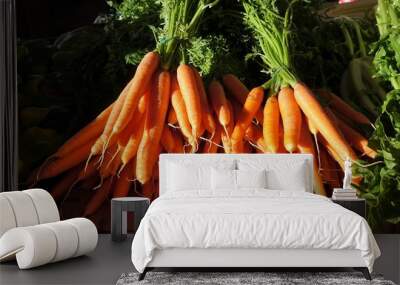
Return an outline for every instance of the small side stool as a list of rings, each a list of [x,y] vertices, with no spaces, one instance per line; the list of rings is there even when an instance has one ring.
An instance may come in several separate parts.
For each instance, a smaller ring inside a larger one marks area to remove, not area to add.
[[[149,198],[139,197],[124,197],[122,198],[113,198],[111,201],[111,235],[113,241],[122,241],[126,239],[127,235],[127,212],[134,212],[134,226],[135,232],[139,225],[141,220],[144,216],[149,206],[150,202]]]

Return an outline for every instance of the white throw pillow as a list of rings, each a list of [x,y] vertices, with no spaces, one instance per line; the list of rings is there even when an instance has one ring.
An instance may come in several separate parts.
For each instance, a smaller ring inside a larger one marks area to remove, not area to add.
[[[235,170],[236,174],[237,188],[267,188],[267,171],[264,169],[260,170]]]
[[[198,190],[211,190],[211,168],[220,169],[235,169],[235,161],[231,160],[230,161],[226,160],[217,161],[214,163],[206,165],[198,163],[196,164],[186,160],[187,161],[169,162],[167,166],[168,167],[167,174],[168,172],[167,183],[167,191],[181,191],[197,189]]]
[[[306,192],[307,186],[308,185],[306,163],[298,163],[300,164],[295,164],[290,168],[283,171],[276,169],[271,169],[267,171],[267,188],[270,189],[277,190],[298,191],[302,191]]]
[[[211,188],[214,190],[222,189],[229,190],[235,190],[236,188],[236,170],[228,169],[221,169],[211,168],[211,178],[212,184]]]
[[[172,191],[182,191],[190,189],[200,189],[209,188],[210,184],[209,179],[204,179],[210,171],[210,168],[205,167],[187,166],[173,163],[169,163],[167,183],[168,183],[168,188]]]

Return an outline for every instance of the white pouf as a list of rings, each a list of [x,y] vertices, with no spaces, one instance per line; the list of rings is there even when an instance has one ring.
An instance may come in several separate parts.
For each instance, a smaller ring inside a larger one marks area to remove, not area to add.
[[[88,253],[96,248],[98,240],[98,234],[95,225],[89,220],[85,218],[75,218],[63,221],[59,221],[60,218],[56,203],[50,194],[46,191],[42,189],[29,189],[31,190],[20,191],[4,192],[0,193],[0,262],[9,260],[16,259],[20,269],[26,269],[83,255]]]
[[[57,222],[26,227],[17,227],[6,232],[0,239],[0,260],[10,260],[15,256],[20,269],[26,269],[86,254],[91,251],[96,247],[98,239],[97,231],[95,226],[90,220],[82,218],[76,218]]]

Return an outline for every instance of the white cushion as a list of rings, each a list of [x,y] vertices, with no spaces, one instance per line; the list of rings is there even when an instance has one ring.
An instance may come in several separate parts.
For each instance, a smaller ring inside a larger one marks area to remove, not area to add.
[[[206,164],[195,163],[191,163],[190,160],[183,160],[181,161],[169,162],[167,166],[168,168],[167,187],[168,191],[181,191],[193,189],[204,190],[204,189],[209,190],[211,186],[211,167],[218,169],[235,169],[235,161],[231,160],[221,160],[208,165]]]
[[[36,209],[32,200],[29,195],[20,191],[11,191],[9,192],[2,192],[0,195],[7,199],[12,209],[14,214],[17,227],[21,227],[35,225],[39,223],[38,215]]]
[[[0,196],[0,237],[7,231],[17,226],[13,210],[9,201],[5,196],[1,195]]]
[[[0,261],[9,260],[16,257],[18,265],[20,269],[26,269],[42,265],[51,262],[55,255],[57,250],[57,242],[54,234],[52,230],[41,225],[35,225],[37,226],[21,227],[17,227],[6,232],[0,239]]]
[[[267,173],[267,181],[268,189],[278,190],[297,191],[301,191],[305,192],[307,188],[307,184],[305,172],[306,172],[305,167],[301,165],[297,165],[291,169],[285,171],[275,170],[269,170]]]
[[[221,169],[211,168],[211,189],[214,190],[222,189],[229,190],[236,190],[236,170],[228,169]]]
[[[96,226],[89,220],[85,218],[72,218],[74,219],[65,220],[65,222],[70,224],[74,227],[77,232],[78,236],[78,247],[73,257],[80,256],[92,251],[96,248],[98,240],[98,234]]]
[[[261,169],[263,170],[236,170],[236,179],[237,187],[238,189],[243,188],[267,188],[267,178],[266,173],[267,173],[265,169]]]
[[[17,262],[20,269],[27,269],[73,257],[85,254],[91,251],[96,247],[98,238],[96,227],[90,220],[82,218],[76,218],[74,219],[66,220],[48,224],[44,224],[26,227],[20,227],[14,228],[6,232],[0,239],[0,261],[4,261],[16,257]]]
[[[42,189],[28,189],[21,192],[29,195],[32,200],[36,210],[37,216],[38,214],[39,224],[55,222],[60,220],[58,209],[56,204],[49,192]]]
[[[78,248],[78,244],[79,240],[77,231],[71,228],[71,224],[64,222],[56,222],[52,223],[43,224],[43,226],[49,228],[54,234],[56,238],[57,246],[55,255],[51,261],[51,262],[55,262],[69,258],[74,256]]]
[[[8,230],[15,227],[27,226],[58,221],[60,220],[59,214],[56,203],[50,194],[46,190],[40,189],[28,189],[30,190],[4,192],[0,193],[0,237]]]
[[[212,182],[211,189],[214,190],[224,189],[225,190],[237,190],[243,188],[267,188],[267,179],[265,170],[238,170],[222,169],[218,169],[212,168],[211,173]]]
[[[298,191],[303,191],[312,190],[309,171],[306,161],[293,161],[276,159],[267,161],[260,159],[253,159],[244,161],[238,160],[238,170],[266,170],[267,188],[275,190]]]

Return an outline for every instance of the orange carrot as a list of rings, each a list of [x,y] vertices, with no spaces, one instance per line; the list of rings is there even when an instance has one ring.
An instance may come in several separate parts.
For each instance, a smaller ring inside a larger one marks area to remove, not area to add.
[[[124,104],[127,93],[132,82],[129,82],[125,87],[118,98],[114,104],[111,112],[108,118],[103,131],[99,138],[96,140],[91,149],[89,157],[87,161],[90,161],[91,157],[100,153],[104,154],[105,149],[107,148],[111,138],[112,128],[118,117]],[[115,142],[115,136],[114,139]]]
[[[165,150],[169,153],[173,153],[175,149],[175,139],[171,131],[168,126],[167,124],[166,126],[164,126],[161,138],[161,143]]]
[[[224,86],[228,91],[231,95],[233,95],[242,105],[245,102],[247,95],[249,92],[248,88],[241,82],[239,78],[232,74],[225,74],[222,79]]]
[[[121,167],[122,166],[121,155],[119,155],[120,151],[117,149],[116,157],[112,160],[109,167],[110,169],[111,176],[114,176],[118,174],[118,171]]]
[[[251,124],[247,129],[245,135],[245,139],[250,142],[256,148],[257,152],[264,153],[266,150],[266,148],[263,136],[263,131],[258,127],[254,124]]]
[[[170,108],[169,113],[168,111],[168,116],[167,118],[168,124],[174,125],[178,123],[177,116],[175,111],[174,108]]]
[[[93,175],[97,172],[97,161],[95,158],[89,162],[87,166],[82,168],[76,180],[76,183],[83,180],[87,177],[89,177]]]
[[[143,117],[138,123],[137,127],[135,128],[130,137],[125,147],[122,152],[121,157],[122,164],[125,165],[137,154],[137,150],[141,141],[144,130],[145,121],[145,117]]]
[[[85,178],[79,185],[77,184],[76,183],[78,189],[87,190],[91,189],[90,190],[99,185],[100,179],[96,172],[94,175],[86,177]]]
[[[89,201],[84,210],[83,215],[85,217],[87,217],[93,215],[101,206],[108,198],[112,189],[113,180],[112,178],[108,178],[101,186],[98,190],[94,190],[95,192],[93,196]]]
[[[228,102],[226,98],[224,90],[222,86],[217,80],[213,80],[209,85],[208,89],[214,111],[216,114],[219,122],[223,127],[225,130],[229,124],[231,120],[231,112],[229,109]]]
[[[113,170],[112,166],[111,166],[116,159],[118,155],[118,149],[117,145],[114,145],[110,147],[105,151],[103,163],[99,166],[98,170],[100,175],[103,179],[108,177],[112,175],[113,174],[112,171]]]
[[[232,134],[234,126],[234,113],[232,104],[228,101],[227,102],[227,110],[229,111],[229,115],[230,119],[228,124],[221,133],[221,139],[224,149],[225,153],[232,153],[232,146],[231,142],[230,137]]]
[[[175,131],[172,132],[175,147],[173,152],[176,153],[182,153],[184,152],[184,148],[181,134]]]
[[[140,99],[139,102],[135,115],[128,124],[118,137],[118,145],[120,150],[122,150],[128,143],[132,135],[135,134],[141,131],[137,128],[140,128],[141,124],[140,124],[144,119],[150,95],[149,93],[145,93]]]
[[[144,185],[143,184],[142,192],[143,196],[150,199],[152,202],[158,195],[158,184],[156,181],[152,181],[150,182],[149,182]]]
[[[243,140],[246,130],[249,126],[255,114],[259,109],[264,97],[264,89],[261,87],[257,87],[252,89],[249,93],[245,102],[242,110],[239,115],[235,126],[233,132],[231,136],[232,150],[233,153],[239,153],[243,151]]]
[[[326,196],[326,193],[323,185],[322,180],[319,174],[319,167],[315,149],[314,146],[312,138],[310,133],[308,127],[306,120],[303,119],[302,121],[300,139],[299,137],[298,145],[297,145],[300,152],[301,153],[312,154],[313,156],[313,184],[315,193],[325,196]]]
[[[177,76],[172,76],[171,85],[171,103],[175,111],[180,129],[182,133],[187,139],[190,145],[194,148],[196,148],[197,143],[195,138],[192,133],[192,129],[189,121],[185,105],[176,77]]]
[[[335,188],[339,188],[340,186],[339,177],[338,172],[341,171],[339,167],[334,160],[330,157],[324,147],[323,149],[322,147],[320,155],[321,159],[321,175],[324,181],[328,184],[331,189]]]
[[[207,97],[207,93],[206,93],[202,78],[201,77],[198,71],[194,68],[192,68],[195,77],[198,91],[198,95],[199,94],[203,112],[202,117],[202,119],[203,125],[208,132],[212,134],[216,131],[216,124],[211,110],[209,104]]]
[[[307,117],[302,117],[306,119],[308,128],[312,135],[313,134],[315,137],[318,133],[318,131],[314,123]]]
[[[332,123],[338,131],[338,133],[339,131],[341,135],[342,133],[340,131],[338,123],[338,119],[337,118],[329,107],[325,107],[324,109],[328,117]]]
[[[266,150],[272,153],[277,153],[279,146],[279,138],[280,118],[279,105],[278,101],[277,96],[273,95],[267,99],[264,109],[263,135],[265,144]]]
[[[344,136],[350,144],[364,155],[364,154],[370,157],[371,158],[375,158],[377,154],[375,150],[371,149],[368,145],[368,140],[358,132],[347,125],[346,123],[339,119],[337,119],[338,125]]]
[[[128,166],[123,169],[120,176],[115,183],[115,186],[113,192],[113,198],[120,197],[126,197],[128,196],[131,184],[131,177],[130,177],[132,170],[133,161],[131,161],[128,165]]]
[[[140,118],[133,117],[131,120],[122,132],[119,134],[118,139],[118,146],[119,150],[123,149],[127,144],[131,135],[135,130],[137,127],[138,123],[140,120]]]
[[[241,113],[243,108],[243,104],[241,104],[235,100],[229,100],[227,99],[228,104],[230,104],[232,108],[232,113],[231,111],[232,117],[231,115],[231,120],[235,126],[236,121]]]
[[[147,90],[140,98],[138,104],[138,105],[135,112],[134,113],[135,117],[141,117],[145,115],[147,111],[148,104],[150,95],[150,90]]]
[[[137,68],[126,96],[124,103],[117,120],[113,126],[112,133],[117,134],[121,132],[128,123],[132,117],[133,113],[137,106],[140,97],[147,89],[153,75],[159,66],[160,58],[158,52],[150,52],[145,55],[140,63]]]
[[[153,169],[152,180],[154,181],[159,180],[159,165],[160,164],[156,163]],[[157,158],[159,157],[160,153],[164,152],[163,148],[160,143],[157,148],[156,154],[155,154]]]
[[[319,139],[330,155],[340,166],[343,171],[344,171],[344,159],[341,159],[343,158],[339,156],[335,150],[324,137],[320,136]]]
[[[225,74],[222,79],[224,86],[231,95],[238,101],[242,104],[244,104],[247,96],[249,92],[248,88],[241,82],[239,78],[232,74]],[[258,110],[255,115],[256,120],[261,124],[263,124],[263,115],[262,110]]]
[[[217,153],[219,148],[218,145],[220,145],[221,141],[221,135],[222,129],[220,125],[218,124],[217,124],[215,132],[209,139],[211,140],[211,143],[204,144],[202,153]]]
[[[159,182],[157,179],[154,183],[154,186],[153,195],[151,199],[151,201],[152,201],[158,197],[159,195]]]
[[[195,75],[192,69],[189,65],[185,64],[180,64],[177,69],[177,79],[186,108],[188,119],[192,128],[192,133],[193,137],[197,138],[202,135],[200,133],[202,126],[202,110],[201,101],[196,80]]]
[[[336,153],[343,159],[349,158],[352,160],[356,160],[357,156],[343,137],[331,121],[322,107],[316,99],[314,95],[310,89],[302,83],[297,82],[294,87],[294,95],[297,102],[300,107],[304,113],[314,124],[318,130],[322,135],[335,150]]]
[[[342,114],[346,117],[351,119],[352,120],[357,123],[370,125],[371,123],[369,119],[364,115],[360,112],[354,109],[339,97],[332,93],[325,90],[320,89],[319,91],[318,89],[318,94],[328,101],[329,105]]]
[[[244,153],[253,153],[253,148],[248,141],[244,141],[243,144],[241,151]]]
[[[144,197],[151,199],[153,195],[154,191],[154,182],[151,180],[142,185],[142,193]]]
[[[93,140],[81,146],[70,154],[64,157],[52,160],[45,164],[42,168],[38,174],[38,179],[45,179],[56,176],[59,174],[76,166],[86,159],[89,154]]]
[[[279,126],[279,143],[277,152],[280,153],[288,153],[284,145],[284,134],[282,124],[280,121]]]
[[[84,144],[93,139],[99,136],[102,132],[113,108],[114,103],[110,105],[102,112],[91,122],[88,124],[69,139],[58,149],[55,155],[57,157],[62,157]]]
[[[334,147],[331,145],[329,143],[325,138],[321,137],[320,136],[320,140],[330,155],[339,165],[343,172],[345,170],[344,167],[344,159],[338,155]],[[352,183],[356,185],[358,185],[361,183],[362,177],[360,176],[353,176],[352,179]]]
[[[64,174],[62,178],[53,186],[50,193],[54,199],[54,200],[59,201],[70,189],[72,185],[73,185],[77,178],[79,173],[82,166],[78,166]]]
[[[328,154],[325,148],[321,148],[320,151],[320,157],[319,172],[322,178],[323,182],[329,183],[327,182],[331,180],[332,180],[331,173],[331,171],[329,171],[329,168],[327,160],[328,160]]]
[[[282,118],[284,134],[284,145],[287,151],[291,153],[296,151],[300,135],[301,127],[301,113],[300,109],[295,100],[294,95],[293,89],[289,87],[285,87],[280,90],[278,97],[280,111]]]
[[[138,148],[136,168],[136,175],[138,180],[143,184],[147,182],[151,177],[154,166],[156,163],[158,158],[157,151],[165,122],[170,96],[170,73],[167,71],[161,71],[155,78],[149,103],[148,108],[143,136]]]

